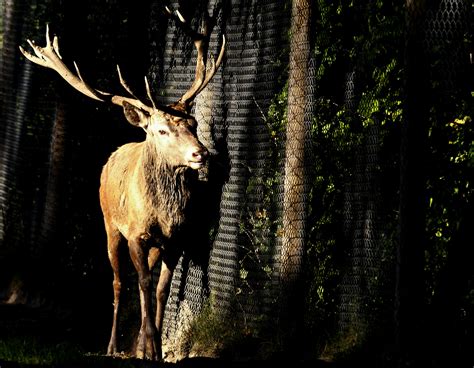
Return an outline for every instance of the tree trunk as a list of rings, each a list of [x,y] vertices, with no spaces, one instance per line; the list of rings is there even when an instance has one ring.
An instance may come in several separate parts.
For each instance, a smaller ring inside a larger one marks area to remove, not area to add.
[[[400,172],[399,243],[397,253],[395,316],[395,337],[397,347],[402,359],[406,358],[413,359],[416,352],[414,348],[421,352],[421,322],[424,290],[423,271],[425,241],[426,192],[424,187],[426,180],[424,170],[426,158],[426,146],[428,123],[428,106],[429,98],[428,77],[427,73],[428,67],[423,46],[423,30],[425,7],[423,0],[407,0],[407,35],[405,55],[406,81],[405,121],[402,130],[400,161]]]
[[[291,36],[290,45],[290,61],[288,95],[288,119],[286,135],[286,149],[283,210],[283,232],[280,275],[281,279],[282,295],[281,326],[284,339],[288,337],[288,341],[294,341],[295,331],[299,326],[298,316],[302,316],[302,312],[298,310],[302,305],[302,268],[306,233],[305,228],[307,203],[306,160],[305,144],[308,130],[305,123],[305,111],[307,96],[307,75],[310,50],[309,33],[311,6],[311,0],[294,0],[292,4]]]
[[[3,43],[0,55],[0,118],[2,122],[0,129],[0,240],[1,243],[6,235],[6,228],[8,227],[10,231],[19,229],[14,229],[14,224],[7,223],[12,216],[11,212],[15,210],[16,202],[11,197],[11,193],[15,186],[15,166],[18,161],[18,153],[20,142],[22,126],[22,122],[19,118],[16,110],[17,98],[16,92],[18,84],[19,66],[17,58],[21,24],[24,14],[24,5],[22,1],[18,1],[6,0],[2,7],[3,13]],[[29,67],[25,65],[22,75],[24,77],[29,77]]]
[[[39,242],[44,247],[43,250],[55,243],[53,239],[59,235],[58,227],[61,209],[61,205],[63,198],[63,189],[64,185],[62,179],[64,167],[64,157],[66,145],[65,133],[66,117],[67,107],[63,101],[58,101],[56,107],[56,111],[52,133],[49,157],[49,167],[46,185],[45,207],[41,221],[40,237]]]

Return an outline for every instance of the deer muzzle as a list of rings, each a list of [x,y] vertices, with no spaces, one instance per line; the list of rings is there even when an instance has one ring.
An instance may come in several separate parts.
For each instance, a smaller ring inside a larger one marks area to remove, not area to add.
[[[208,155],[208,150],[203,146],[199,146],[201,147],[194,147],[188,151],[187,155],[186,156],[188,164],[189,167],[195,170],[199,169],[199,168],[203,167],[206,162]]]

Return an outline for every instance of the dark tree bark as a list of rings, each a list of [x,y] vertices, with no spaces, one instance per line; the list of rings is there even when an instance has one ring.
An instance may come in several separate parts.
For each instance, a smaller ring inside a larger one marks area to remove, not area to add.
[[[395,313],[395,341],[402,358],[414,359],[415,349],[420,350],[422,313],[424,288],[423,271],[424,260],[425,238],[426,194],[425,187],[426,177],[425,170],[428,123],[429,89],[428,84],[428,66],[423,47],[423,21],[425,13],[425,5],[423,0],[407,0],[406,4],[407,12],[407,34],[405,54],[406,81],[405,90],[405,120],[402,128],[401,149],[399,224],[399,242],[397,252]]]
[[[9,226],[7,216],[12,210],[13,205],[11,197],[11,191],[15,186],[14,171],[14,167],[17,161],[17,156],[19,148],[21,135],[22,121],[16,110],[17,100],[17,89],[20,71],[19,65],[17,59],[19,39],[21,35],[20,29],[24,10],[24,6],[23,1],[6,0],[3,6],[4,14],[0,14],[3,18],[3,44],[0,56],[0,116],[2,123],[0,127],[0,239],[2,242],[5,235],[5,227]],[[27,66],[22,74],[29,78],[29,67]]]
[[[63,184],[62,179],[64,168],[64,159],[66,143],[65,136],[65,125],[67,108],[63,101],[57,101],[56,111],[52,133],[49,158],[49,164],[48,177],[46,183],[46,192],[44,210],[41,221],[41,227],[40,240],[45,247],[53,242],[58,234],[58,221],[61,211],[61,203],[63,199]]]

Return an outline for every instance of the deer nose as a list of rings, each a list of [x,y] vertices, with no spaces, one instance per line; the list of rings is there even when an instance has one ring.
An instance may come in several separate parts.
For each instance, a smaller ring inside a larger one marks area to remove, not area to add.
[[[198,161],[205,161],[208,155],[208,151],[207,150],[203,148],[200,148],[195,151],[192,152],[192,156],[193,160]]]
[[[196,148],[189,152],[188,155],[188,166],[192,168],[193,169],[198,169],[203,167],[205,163],[208,153],[207,149],[203,147],[196,147]]]

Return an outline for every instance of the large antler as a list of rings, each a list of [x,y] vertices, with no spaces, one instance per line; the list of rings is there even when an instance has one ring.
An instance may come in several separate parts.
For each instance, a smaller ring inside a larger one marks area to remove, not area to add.
[[[215,74],[223,59],[226,41],[223,35],[221,50],[216,61],[211,54],[211,59],[209,69],[206,69],[210,32],[208,18],[204,19],[202,33],[192,30],[178,11],[174,14],[167,8],[165,9],[170,17],[175,18],[177,23],[194,42],[197,52],[197,56],[195,78],[189,90],[174,104],[169,107],[156,105],[152,98],[148,82],[145,76],[145,84],[148,97],[153,106],[148,106],[136,97],[123,79],[118,66],[117,67],[120,83],[124,88],[133,98],[116,95],[98,90],[93,88],[86,83],[82,77],[77,64],[74,62],[76,73],[71,72],[63,62],[59,52],[58,38],[55,35],[52,41],[49,35],[49,25],[46,26],[46,47],[41,47],[37,46],[34,41],[27,40],[36,55],[34,55],[26,51],[20,46],[20,50],[27,59],[38,65],[55,70],[60,76],[74,88],[85,95],[93,99],[100,101],[109,101],[115,104],[122,106],[125,101],[151,114],[156,110],[160,110],[175,114],[181,112],[189,113],[190,108],[194,99],[207,85]]]
[[[58,38],[55,36],[52,41],[49,35],[49,27],[47,24],[46,29],[46,47],[41,47],[37,46],[34,41],[28,40],[27,41],[35,53],[35,56],[26,51],[20,46],[20,50],[27,59],[38,65],[55,70],[60,76],[74,88],[85,95],[93,99],[100,101],[110,101],[115,104],[122,106],[124,101],[129,103],[150,113],[150,114],[157,108],[152,98],[147,80],[145,76],[145,82],[148,96],[154,107],[152,107],[145,104],[136,98],[121,75],[119,67],[117,66],[118,73],[121,84],[124,88],[134,98],[125,97],[105,92],[100,91],[89,86],[84,80],[81,75],[77,64],[74,62],[76,73],[75,75],[63,62],[59,52]]]
[[[181,106],[187,111],[188,111],[194,99],[207,85],[214,76],[222,61],[225,49],[226,40],[224,34],[222,37],[222,45],[217,60],[211,55],[210,65],[209,69],[206,69],[208,48],[210,35],[210,29],[207,18],[203,19],[202,33],[192,30],[179,11],[175,11],[176,15],[172,13],[168,7],[165,7],[166,11],[170,17],[174,18],[176,22],[193,41],[197,51],[196,69],[194,81],[188,91],[177,101],[175,105]]]

